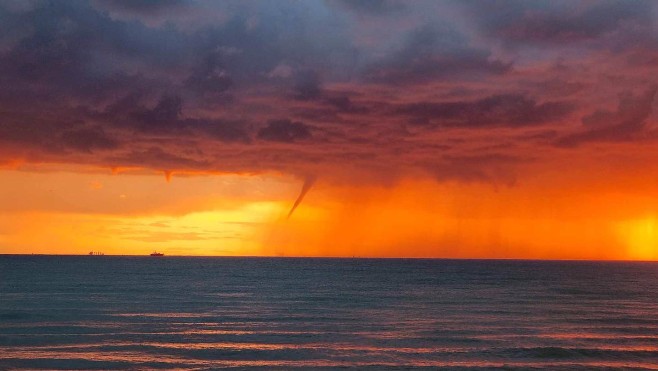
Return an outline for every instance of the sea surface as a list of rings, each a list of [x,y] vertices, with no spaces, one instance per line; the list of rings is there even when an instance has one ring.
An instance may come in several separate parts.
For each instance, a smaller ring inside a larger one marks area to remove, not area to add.
[[[597,262],[369,259],[228,258],[71,256],[0,256],[0,369],[210,369],[214,368],[265,369],[330,369],[354,367],[360,369],[574,369],[658,369],[658,263]]]

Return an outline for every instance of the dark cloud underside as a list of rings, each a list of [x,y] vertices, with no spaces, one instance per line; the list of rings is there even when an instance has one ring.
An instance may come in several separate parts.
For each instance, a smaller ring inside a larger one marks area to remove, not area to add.
[[[657,5],[649,1],[398,1],[394,0],[330,1],[169,1],[0,1],[0,162],[16,160],[119,166],[138,166],[162,170],[201,170],[247,172],[273,171],[364,179],[386,179],[420,171],[442,180],[512,182],[519,163],[542,160],[523,148],[548,156],[562,146],[574,151],[593,145],[648,145],[656,138],[654,104],[658,54]]]

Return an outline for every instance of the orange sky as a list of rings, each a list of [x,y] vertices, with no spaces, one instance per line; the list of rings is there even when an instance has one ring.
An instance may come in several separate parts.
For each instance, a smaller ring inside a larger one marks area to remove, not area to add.
[[[228,255],[491,258],[572,259],[658,259],[658,199],[641,187],[629,188],[633,181],[618,173],[610,186],[594,181],[583,184],[581,175],[574,175],[581,187],[573,187],[573,180],[565,176],[560,184],[547,184],[540,174],[508,187],[483,183],[438,182],[427,179],[404,179],[388,185],[366,184],[358,186],[318,181],[290,219],[284,218],[300,189],[302,180],[278,174],[260,175],[175,175],[168,183],[162,173],[135,169],[113,174],[108,169],[55,165],[38,165],[0,171],[3,191],[0,195],[0,253],[84,254],[92,250],[113,254],[144,255],[156,249],[170,255]],[[628,183],[625,191],[616,190],[617,183]],[[549,179],[557,179],[547,171]]]

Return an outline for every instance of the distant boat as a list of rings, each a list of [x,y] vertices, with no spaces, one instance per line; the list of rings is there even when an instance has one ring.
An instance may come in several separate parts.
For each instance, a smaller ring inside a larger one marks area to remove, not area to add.
[[[150,254],[150,256],[157,257],[165,256],[164,255],[164,253],[159,253],[161,252],[154,251],[154,252]]]
[[[90,251],[88,255],[93,256],[103,256],[104,254],[105,253],[101,252]]]

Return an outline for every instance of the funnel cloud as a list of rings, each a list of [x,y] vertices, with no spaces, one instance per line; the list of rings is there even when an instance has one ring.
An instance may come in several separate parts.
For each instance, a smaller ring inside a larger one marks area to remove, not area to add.
[[[295,201],[287,216],[289,220],[293,213],[296,209],[301,203],[305,196],[312,187],[316,181],[318,177],[311,175],[305,178],[302,188],[299,195]]]

